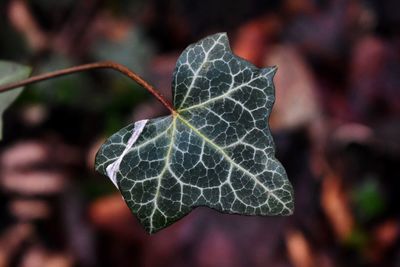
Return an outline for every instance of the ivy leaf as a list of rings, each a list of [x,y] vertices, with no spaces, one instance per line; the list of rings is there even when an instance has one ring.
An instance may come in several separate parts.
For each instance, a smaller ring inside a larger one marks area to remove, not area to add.
[[[200,206],[207,206],[222,212],[249,215],[290,215],[293,211],[293,191],[283,167],[275,157],[274,145],[268,124],[268,120],[274,101],[273,77],[277,68],[259,69],[231,52],[226,34],[220,33],[208,37],[188,47],[178,59],[173,79],[174,105],[176,112],[168,116],[154,119],[139,121],[121,130],[109,138],[99,151],[96,158],[96,169],[111,178],[120,190],[129,207],[150,234],[166,227],[184,216],[194,208]]]
[[[0,85],[2,85],[20,80],[26,78],[30,75],[31,71],[29,67],[21,65],[6,61],[0,61]],[[2,138],[2,123],[3,125],[2,117],[4,112],[17,98],[20,94],[24,88],[18,88],[13,90],[5,92],[0,93],[0,141]]]

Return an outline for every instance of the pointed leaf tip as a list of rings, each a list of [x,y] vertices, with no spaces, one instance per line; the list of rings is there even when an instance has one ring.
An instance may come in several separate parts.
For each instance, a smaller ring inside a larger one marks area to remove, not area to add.
[[[261,69],[261,75],[267,78],[271,78],[272,79],[275,75],[278,69],[278,67],[276,66],[271,66],[273,67],[269,67]]]

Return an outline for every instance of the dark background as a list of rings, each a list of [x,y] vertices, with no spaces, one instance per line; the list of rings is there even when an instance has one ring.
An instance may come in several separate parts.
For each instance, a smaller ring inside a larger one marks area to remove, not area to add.
[[[275,79],[277,99],[270,122],[276,142],[278,158],[282,161],[295,188],[296,210],[292,217],[245,217],[221,214],[207,208],[199,208],[174,225],[152,236],[147,235],[130,212],[109,179],[93,172],[94,155],[106,137],[135,120],[167,114],[167,110],[143,89],[125,77],[110,70],[97,70],[28,86],[22,96],[5,114],[4,140],[0,144],[0,266],[47,267],[88,266],[219,266],[325,267],[342,266],[400,266],[400,176],[400,2],[395,0],[380,1],[376,0],[287,0],[281,1],[249,0],[243,1],[221,0],[153,0],[147,1],[73,0],[1,0],[0,5],[0,58],[33,66],[35,74],[99,60],[114,60],[127,66],[141,75],[167,96],[171,96],[171,79],[176,59],[187,45],[215,32],[228,32],[234,52],[259,66],[277,65],[279,69]]]

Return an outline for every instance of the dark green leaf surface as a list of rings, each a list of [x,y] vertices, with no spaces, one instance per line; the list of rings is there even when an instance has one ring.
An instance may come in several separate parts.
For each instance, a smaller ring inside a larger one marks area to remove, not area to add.
[[[128,205],[149,233],[153,233],[169,225],[182,217],[198,206],[207,206],[222,212],[249,215],[290,215],[293,211],[293,193],[284,168],[275,157],[274,145],[268,124],[268,120],[274,101],[274,87],[272,81],[276,68],[259,69],[231,52],[226,34],[214,34],[188,47],[182,54],[178,60],[173,79],[174,105],[177,112],[166,117],[140,121],[121,130],[109,138],[96,155],[96,169],[111,178],[121,191]]]
[[[0,61],[0,85],[2,85],[20,80],[28,77],[31,71],[29,67],[21,65],[6,61]],[[2,138],[2,117],[5,110],[13,103],[23,90],[22,88],[18,88],[7,92],[0,93],[0,141]]]

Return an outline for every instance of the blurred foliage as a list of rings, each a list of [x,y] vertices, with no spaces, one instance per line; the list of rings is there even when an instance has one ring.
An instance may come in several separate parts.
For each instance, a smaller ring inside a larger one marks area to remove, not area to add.
[[[28,77],[31,71],[29,67],[13,63],[13,62],[4,61],[0,60],[0,85],[2,85],[24,79]],[[0,93],[0,141],[3,136],[3,114],[6,109],[15,101],[22,92],[24,88],[20,87],[10,91]]]
[[[370,242],[368,232],[364,230],[359,228],[355,228],[350,234],[345,241],[345,243],[348,247],[357,251],[358,252],[362,252],[363,248],[364,250],[368,244],[369,240]]]
[[[99,61],[104,60],[112,60],[124,65],[133,70],[140,75],[147,75],[150,62],[149,59],[154,58],[154,51],[153,44],[144,35],[140,28],[134,27],[123,34],[123,37],[117,40],[101,39],[96,43],[92,49],[93,53],[93,58]]]
[[[377,179],[369,178],[365,178],[359,186],[354,188],[352,193],[352,197],[354,205],[355,205],[356,213],[362,221],[368,221],[375,218],[380,215],[385,211],[386,204],[385,200],[384,195],[380,187]]]

